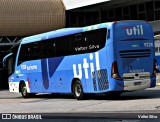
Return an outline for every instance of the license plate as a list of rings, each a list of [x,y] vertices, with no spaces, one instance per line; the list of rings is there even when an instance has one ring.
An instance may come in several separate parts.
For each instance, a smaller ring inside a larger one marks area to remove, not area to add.
[[[134,86],[141,85],[141,82],[134,82]]]

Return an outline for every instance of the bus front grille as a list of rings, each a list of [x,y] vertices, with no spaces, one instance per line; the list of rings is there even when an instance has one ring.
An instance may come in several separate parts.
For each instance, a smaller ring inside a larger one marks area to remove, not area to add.
[[[144,50],[129,50],[119,51],[119,54],[121,58],[136,58],[149,57],[151,53],[152,52],[148,49]]]
[[[102,69],[97,71],[92,72],[92,76],[93,82],[94,91],[100,90],[99,91],[103,90],[107,90],[109,86],[108,87],[109,83],[108,84],[107,70],[106,69]]]

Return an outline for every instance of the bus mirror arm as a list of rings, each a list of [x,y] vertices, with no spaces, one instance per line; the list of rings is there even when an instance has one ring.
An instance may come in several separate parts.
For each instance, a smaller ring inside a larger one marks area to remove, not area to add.
[[[7,59],[3,60],[3,68],[6,68],[7,66]]]
[[[6,68],[7,66],[6,62],[7,64],[7,59],[14,53],[11,53],[7,55],[3,58],[3,68]]]

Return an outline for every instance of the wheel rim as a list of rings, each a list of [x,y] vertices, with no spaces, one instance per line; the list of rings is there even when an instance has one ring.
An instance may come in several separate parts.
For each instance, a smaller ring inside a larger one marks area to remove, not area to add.
[[[27,94],[27,89],[25,85],[22,87],[22,92],[23,96],[26,96]]]
[[[82,91],[80,84],[76,84],[75,89],[75,95],[78,97],[81,95]]]

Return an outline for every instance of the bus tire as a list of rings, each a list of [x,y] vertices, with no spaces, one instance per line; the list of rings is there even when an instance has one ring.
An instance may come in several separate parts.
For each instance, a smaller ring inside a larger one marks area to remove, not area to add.
[[[72,88],[73,86],[73,92],[74,96],[77,100],[81,100],[85,98],[85,95],[82,88],[82,84],[81,84],[80,80],[76,80],[73,84]]]
[[[21,94],[23,98],[29,98],[35,96],[35,94],[33,93],[28,93],[27,90],[26,84],[24,82],[22,83],[20,89],[21,87]]]

